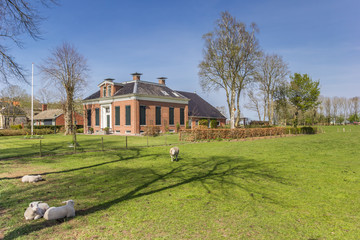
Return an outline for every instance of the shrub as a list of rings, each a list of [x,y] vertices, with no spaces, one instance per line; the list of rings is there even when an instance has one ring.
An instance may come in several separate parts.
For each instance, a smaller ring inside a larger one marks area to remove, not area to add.
[[[208,119],[200,119],[199,122],[199,126],[206,126],[207,128],[208,124]]]
[[[179,132],[180,130],[180,124],[178,122],[176,125],[176,132]]]
[[[22,129],[22,125],[20,124],[16,125],[11,125],[10,128],[15,130],[19,130]]]
[[[5,130],[0,130],[0,136],[14,136],[25,135],[29,135],[31,134],[31,130],[29,129],[22,129],[18,130],[12,129],[3,129]],[[52,134],[53,132],[53,130],[51,129],[34,129],[33,133],[36,135],[41,135]]]
[[[271,128],[250,128],[244,129],[246,128],[228,129],[203,129],[199,128],[190,130],[181,130],[181,139],[188,141],[206,140],[231,139],[237,139],[253,137],[272,136],[285,134],[285,128],[281,127],[275,127]]]
[[[158,136],[160,133],[160,127],[158,126],[147,126],[145,129],[144,135],[149,136]]]
[[[217,128],[217,120],[216,119],[212,119],[210,122],[210,128],[212,129]]]
[[[94,130],[91,126],[90,128],[89,126],[88,131],[90,131],[91,134],[92,132],[93,134]]]
[[[77,133],[84,133],[84,129],[83,128],[79,128],[78,130],[77,128]]]

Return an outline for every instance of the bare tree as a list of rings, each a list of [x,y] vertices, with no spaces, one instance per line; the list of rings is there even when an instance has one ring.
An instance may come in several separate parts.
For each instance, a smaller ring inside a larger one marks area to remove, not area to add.
[[[47,78],[51,80],[61,89],[66,93],[65,114],[65,135],[70,134],[76,131],[73,131],[73,119],[72,115],[74,110],[74,100],[79,92],[83,89],[86,82],[85,80],[89,69],[88,68],[86,60],[82,55],[78,53],[75,47],[68,43],[63,43],[62,45],[56,48],[52,51],[51,55],[44,63],[41,67],[42,72]]]
[[[350,110],[352,115],[357,115],[359,112],[360,98],[358,97],[354,97],[350,99],[350,109],[352,110]]]
[[[334,121],[334,124],[338,123],[337,122],[339,108],[340,100],[339,102],[339,97],[335,96],[331,98],[332,109],[333,111],[332,112],[333,116],[332,117]]]
[[[269,55],[267,54],[262,57],[259,65],[258,70],[255,75],[255,80],[257,81],[260,90],[264,96],[265,103],[265,108],[264,113],[267,117],[270,124],[273,124],[274,108],[274,95],[277,88],[287,80],[285,78],[289,73],[287,64],[284,62],[281,56],[275,54]],[[265,121],[265,115],[263,120]]]
[[[331,104],[331,99],[329,97],[325,97],[323,102],[325,113],[326,118],[327,120],[327,124],[330,124],[332,111]]]
[[[49,87],[45,87],[38,89],[38,90],[36,95],[39,101],[44,104],[48,104],[53,101],[54,101],[56,97],[53,91],[50,90]]]
[[[248,96],[249,101],[245,106],[245,108],[250,109],[248,110],[256,111],[258,115],[259,121],[263,121],[262,120],[261,116],[263,112],[264,103],[263,99],[259,96],[259,93],[255,93],[253,90],[249,90],[247,93],[247,98]]]
[[[10,83],[10,79],[18,79],[24,82],[28,82],[25,77],[23,68],[16,62],[14,57],[9,53],[10,47],[15,44],[19,47],[23,46],[21,39],[21,35],[27,35],[36,40],[41,38],[40,37],[39,23],[41,19],[36,8],[41,5],[45,5],[46,6],[56,2],[53,0],[46,1],[14,0],[2,0],[0,3],[0,82]]]
[[[225,90],[230,118],[231,129],[235,127],[235,109],[237,101],[238,112],[237,115],[240,120],[240,96],[241,92],[246,86],[249,80],[249,76],[255,68],[255,63],[257,58],[260,54],[259,46],[255,36],[257,29],[255,24],[250,24],[250,31],[248,31],[245,24],[238,21],[227,12],[223,12],[216,24],[215,30],[204,35],[203,38],[205,39],[204,58],[199,65],[199,71],[200,83],[203,90],[220,89]]]

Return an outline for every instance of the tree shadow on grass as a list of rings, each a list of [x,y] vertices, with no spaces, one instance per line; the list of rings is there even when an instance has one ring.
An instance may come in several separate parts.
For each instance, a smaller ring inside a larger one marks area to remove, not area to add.
[[[171,165],[170,169],[165,170],[161,168],[143,168],[138,171],[134,170],[135,178],[131,181],[126,182],[127,176],[122,176],[124,183],[120,183],[115,187],[119,188],[128,189],[125,193],[118,197],[93,206],[81,209],[76,211],[77,217],[84,217],[96,212],[109,209],[112,206],[117,204],[168,190],[174,189],[187,184],[199,183],[208,191],[210,191],[208,186],[214,184],[224,189],[230,187],[239,189],[246,192],[251,196],[255,194],[260,195],[271,203],[281,205],[286,203],[275,194],[271,194],[271,191],[275,191],[270,186],[274,185],[290,184],[273,167],[273,163],[262,163],[252,159],[244,159],[225,157],[213,157],[206,159],[195,158],[182,162],[178,162]],[[33,232],[56,225],[63,223],[52,221],[43,221],[32,224],[27,224],[7,233],[4,239],[14,239],[21,236],[25,236]],[[120,181],[115,178],[114,182]],[[117,162],[122,160],[113,160]],[[271,164],[272,168],[267,166]],[[95,192],[100,189],[94,189]]]
[[[135,152],[135,154],[127,157],[123,157],[119,154],[118,153],[119,159],[114,160],[100,163],[87,166],[70,169],[58,171],[46,172],[41,172],[33,173],[30,175],[41,175],[43,176],[53,174],[65,173],[77,171],[87,169],[101,166],[105,165],[122,161],[131,160],[135,158],[140,156],[140,150],[135,148],[133,148],[129,151]],[[0,178],[0,181],[3,180],[19,179],[23,177],[24,176],[17,176],[13,177],[6,177]],[[149,154],[147,155],[141,155],[141,157],[149,157],[149,156],[153,157],[157,157],[160,155],[158,154]]]

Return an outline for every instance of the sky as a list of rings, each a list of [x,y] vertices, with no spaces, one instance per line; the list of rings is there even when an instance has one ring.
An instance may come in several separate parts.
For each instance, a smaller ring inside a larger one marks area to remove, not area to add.
[[[265,53],[281,55],[292,73],[307,73],[314,80],[320,80],[321,95],[348,97],[359,96],[360,82],[360,13],[360,0],[305,0],[301,1],[289,0],[251,0],[201,0],[163,1],[159,0],[127,1],[105,0],[101,1],[79,0],[59,0],[59,5],[48,8],[42,7],[39,11],[45,18],[40,25],[42,39],[36,41],[26,36],[22,38],[24,45],[21,49],[12,46],[11,53],[28,72],[28,78],[31,83],[31,63],[34,63],[35,80],[35,92],[44,85],[44,79],[40,76],[38,67],[50,54],[53,49],[65,42],[72,43],[87,60],[90,69],[87,86],[84,93],[84,98],[98,90],[97,85],[106,78],[114,78],[116,82],[129,81],[133,72],[143,73],[141,80],[157,82],[157,77],[167,77],[166,85],[175,90],[196,92],[214,106],[228,106],[223,91],[203,92],[199,83],[198,66],[203,57],[204,42],[202,36],[214,29],[216,20],[219,19],[222,11],[227,11],[238,20],[248,25],[253,22],[257,24],[260,31],[257,36],[261,48]],[[242,109],[245,116],[256,120],[256,113]],[[30,92],[31,86],[22,84],[23,88]],[[244,104],[247,99],[241,99]]]

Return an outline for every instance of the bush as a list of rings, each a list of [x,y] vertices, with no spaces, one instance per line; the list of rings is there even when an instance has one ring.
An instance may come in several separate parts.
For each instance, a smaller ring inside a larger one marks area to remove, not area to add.
[[[22,129],[22,125],[20,124],[16,125],[11,125],[10,128],[15,130],[19,130]]]
[[[77,128],[77,133],[84,133],[84,129],[83,128],[79,128],[78,130]]]
[[[281,127],[275,127],[271,128],[252,128],[244,129],[246,128],[228,129],[201,129],[201,128],[189,130],[181,130],[181,140],[191,141],[204,140],[232,139],[237,139],[253,137],[272,136],[285,134],[285,128]]]
[[[216,119],[212,119],[210,122],[210,128],[212,129],[217,128],[217,120]]]
[[[31,134],[31,130],[29,129],[22,129],[18,130],[10,129],[3,129],[5,130],[0,130],[0,136],[14,136],[25,135],[29,135]],[[35,134],[33,135],[40,135],[53,134],[53,129],[34,129],[33,133]]]
[[[206,126],[207,128],[208,124],[208,119],[200,119],[199,122],[199,126]]]
[[[147,126],[145,129],[144,135],[149,136],[158,136],[160,133],[160,127],[158,126]]]
[[[296,127],[298,128],[292,127],[287,127],[285,131],[286,133],[287,134],[316,134],[318,131],[317,127],[312,127],[308,126],[310,127]]]

